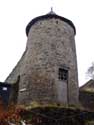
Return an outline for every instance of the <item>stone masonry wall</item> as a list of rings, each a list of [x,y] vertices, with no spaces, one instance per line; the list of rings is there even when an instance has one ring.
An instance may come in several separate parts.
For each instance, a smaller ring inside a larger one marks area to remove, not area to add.
[[[26,51],[22,58],[19,62],[18,64],[13,71],[6,80],[6,82],[12,83],[18,78],[16,77],[20,75],[19,89],[18,103],[31,103],[32,101],[36,101],[40,103],[59,103],[59,83],[61,82],[58,78],[58,69],[61,67],[68,67],[69,71],[68,83],[68,87],[66,84],[63,88],[63,90],[67,88],[67,92],[68,96],[65,95],[67,94],[63,92],[62,103],[67,104],[65,103],[73,104],[77,104],[78,102],[78,76],[77,71],[76,52],[75,47],[74,32],[73,28],[65,22],[61,21],[60,19],[56,19],[52,18],[53,19],[47,19],[39,21],[32,26],[30,30],[27,42]],[[65,98],[65,101],[68,97],[69,102],[65,102],[63,99]]]

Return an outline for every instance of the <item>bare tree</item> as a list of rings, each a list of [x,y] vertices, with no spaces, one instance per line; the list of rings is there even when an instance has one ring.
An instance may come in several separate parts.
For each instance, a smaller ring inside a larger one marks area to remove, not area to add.
[[[93,79],[94,81],[94,61],[88,69],[87,72],[87,76]]]

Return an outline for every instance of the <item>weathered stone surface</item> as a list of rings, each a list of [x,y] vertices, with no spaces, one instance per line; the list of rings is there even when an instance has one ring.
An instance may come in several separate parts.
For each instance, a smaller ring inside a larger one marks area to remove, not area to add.
[[[31,103],[32,101],[36,101],[42,103],[50,103],[71,104],[77,104],[78,102],[78,78],[77,67],[76,52],[75,48],[74,31],[72,27],[68,24],[64,22],[59,19],[52,18],[50,19],[41,20],[37,22],[32,26],[28,35],[27,45],[26,46],[26,50],[20,61],[18,63],[12,72],[8,77],[5,82],[13,83],[16,81],[18,76],[20,75],[19,90],[18,103]],[[59,80],[58,77],[58,71],[60,67],[67,67],[68,69],[68,81],[66,84]],[[25,91],[20,91],[23,89]]]

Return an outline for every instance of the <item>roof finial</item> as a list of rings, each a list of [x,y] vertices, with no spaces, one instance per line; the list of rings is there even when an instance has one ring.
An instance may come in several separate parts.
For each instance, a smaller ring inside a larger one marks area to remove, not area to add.
[[[50,10],[49,14],[55,14],[54,10],[53,12],[53,7],[51,7],[51,12]]]
[[[53,12],[53,7],[51,7],[51,12]]]

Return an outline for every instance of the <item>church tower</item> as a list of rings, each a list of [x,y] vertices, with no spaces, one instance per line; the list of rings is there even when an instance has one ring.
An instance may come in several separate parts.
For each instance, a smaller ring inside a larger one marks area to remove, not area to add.
[[[27,42],[26,49],[22,57],[16,66],[7,78],[6,82],[13,84],[17,79],[20,75],[20,78],[18,92],[18,100],[17,100],[19,104],[28,104],[33,102],[34,101],[39,103],[48,104],[52,103],[63,104],[74,104],[74,105],[78,103],[78,83],[77,62],[76,55],[75,42],[75,38],[76,30],[74,24],[69,20],[63,17],[56,15],[51,9],[51,12],[45,15],[34,18],[27,26],[26,28]]]

